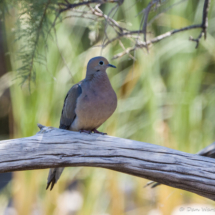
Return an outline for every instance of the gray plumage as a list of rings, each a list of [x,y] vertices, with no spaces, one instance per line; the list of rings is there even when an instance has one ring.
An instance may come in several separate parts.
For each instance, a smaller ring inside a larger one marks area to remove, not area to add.
[[[90,133],[93,131],[96,133],[102,133],[97,131],[97,128],[102,124],[112,115],[115,110],[117,106],[117,98],[107,75],[106,70],[109,67],[115,67],[108,62],[104,57],[95,57],[88,62],[86,75],[85,79],[80,82],[76,84],[70,89],[65,98],[60,121],[60,127],[58,128],[74,131],[86,131]],[[49,172],[48,180],[46,190],[51,184],[50,190],[51,190],[60,177],[64,168],[51,168]]]

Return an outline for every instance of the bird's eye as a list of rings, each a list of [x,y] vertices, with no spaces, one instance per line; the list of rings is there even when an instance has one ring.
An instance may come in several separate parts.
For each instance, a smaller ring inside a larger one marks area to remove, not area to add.
[[[100,61],[99,64],[102,65],[105,63],[102,61]]]

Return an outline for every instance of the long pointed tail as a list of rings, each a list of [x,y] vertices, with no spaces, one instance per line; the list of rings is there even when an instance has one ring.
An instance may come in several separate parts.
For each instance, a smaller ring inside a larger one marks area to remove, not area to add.
[[[51,168],[49,172],[48,178],[47,181],[47,185],[46,190],[48,189],[51,184],[50,190],[52,190],[54,186],[60,177],[64,169],[65,168]]]

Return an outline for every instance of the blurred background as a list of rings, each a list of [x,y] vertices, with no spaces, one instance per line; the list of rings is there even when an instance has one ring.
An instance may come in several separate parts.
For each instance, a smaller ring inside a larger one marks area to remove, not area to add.
[[[188,40],[189,36],[198,37],[200,29],[185,32],[174,35],[150,47],[148,52],[144,49],[134,51],[135,61],[127,55],[112,61],[112,56],[123,51],[117,40],[101,51],[101,46],[104,35],[104,22],[95,22],[94,20],[71,17],[61,22],[56,25],[56,34],[49,38],[46,44],[39,42],[37,51],[41,56],[45,56],[45,64],[37,62],[34,67],[36,76],[35,81],[30,83],[30,91],[28,81],[22,82],[22,78],[17,78],[17,68],[21,67],[23,62],[17,58],[20,45],[28,47],[28,43],[22,40],[15,41],[17,22],[22,8],[17,5],[6,7],[2,0],[0,14],[0,139],[29,137],[39,131],[36,125],[38,123],[48,126],[58,127],[64,99],[67,92],[73,84],[77,83],[85,77],[86,65],[90,58],[103,54],[118,69],[108,69],[107,73],[118,98],[118,107],[114,114],[101,126],[99,130],[113,136],[151,143],[191,153],[195,153],[215,141],[215,10],[215,2],[211,1],[209,13],[209,24],[207,40],[201,40],[198,49],[195,49],[195,43]],[[45,190],[47,179],[48,169],[0,174],[0,214],[9,215],[38,215],[42,214],[47,215],[149,215],[187,214],[179,210],[180,206],[201,209],[202,207],[215,208],[214,202],[194,194],[162,185],[154,189],[144,187],[148,180],[104,169],[84,167],[65,168],[59,181],[51,192]],[[203,0],[189,1],[187,0],[165,12],[148,27],[149,38],[171,30],[194,24],[201,23],[202,16]],[[114,15],[115,19],[128,26],[130,30],[139,29],[142,17],[138,15],[142,8],[146,7],[149,1],[125,0]],[[152,12],[150,19],[169,6],[165,5],[158,10]],[[107,4],[100,7],[105,13],[109,12],[112,6]],[[131,39],[121,39],[125,47],[131,46]],[[215,213],[210,211],[202,214],[211,214]],[[171,5],[179,1],[172,0]]]

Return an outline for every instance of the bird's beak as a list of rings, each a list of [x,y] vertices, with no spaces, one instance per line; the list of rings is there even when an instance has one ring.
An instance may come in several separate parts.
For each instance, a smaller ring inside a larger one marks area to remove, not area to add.
[[[117,67],[111,64],[108,64],[108,67],[112,67],[115,68]]]

